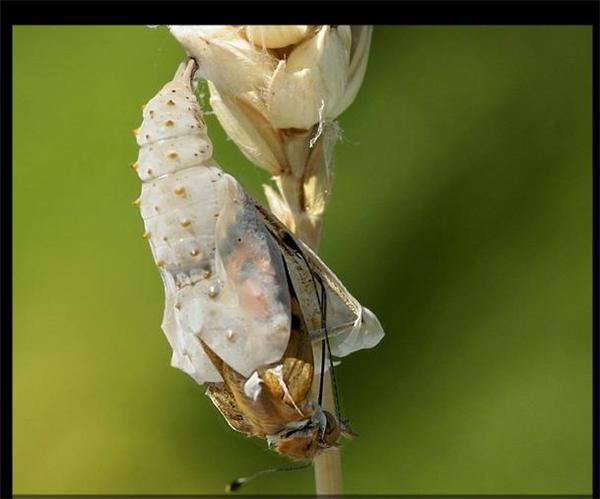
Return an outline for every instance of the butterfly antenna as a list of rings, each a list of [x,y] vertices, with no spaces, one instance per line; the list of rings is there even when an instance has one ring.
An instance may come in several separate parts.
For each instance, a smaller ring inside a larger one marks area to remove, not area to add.
[[[275,472],[292,471],[303,469],[311,466],[313,462],[309,462],[304,464],[296,466],[283,467],[277,468],[272,468],[260,471],[253,474],[247,477],[241,477],[234,480],[228,484],[225,488],[227,493],[232,493],[237,491],[246,483],[262,475]]]
[[[327,348],[326,340],[328,337],[326,323],[326,293],[323,281],[317,277],[319,281],[321,289],[320,299],[317,292],[317,296],[319,299],[319,304],[321,311],[321,327],[324,332],[324,338],[321,342],[321,359],[319,389],[318,402],[319,406],[322,406],[324,383],[325,361],[325,357],[327,352]]]
[[[338,388],[336,379],[335,375],[335,371],[328,334],[326,331],[324,341],[327,347],[327,353],[329,361],[334,398],[334,405],[338,421],[342,421]]]
[[[321,375],[319,391],[319,406],[322,402],[323,385],[325,366],[325,356],[328,357],[332,383],[334,399],[334,406],[337,420],[342,423],[342,416],[340,406],[339,394],[335,375],[335,371],[329,337],[326,325],[327,307],[327,302],[325,286],[323,280],[318,276],[316,276],[319,281],[321,289],[321,297],[319,301],[321,310],[321,326],[324,332],[324,338],[322,341],[321,366]]]
[[[321,311],[321,328],[324,334],[322,342],[321,361],[321,375],[319,385],[318,405],[322,405],[324,382],[325,360],[325,355],[328,355],[333,389],[334,401],[334,406],[337,420],[342,422],[339,396],[335,374],[326,320],[327,308],[327,303],[325,285],[321,278],[311,267],[309,263],[300,251],[300,254],[309,268],[314,287]],[[320,297],[317,290],[317,280],[321,289]],[[345,421],[345,425],[348,429],[347,421]]]

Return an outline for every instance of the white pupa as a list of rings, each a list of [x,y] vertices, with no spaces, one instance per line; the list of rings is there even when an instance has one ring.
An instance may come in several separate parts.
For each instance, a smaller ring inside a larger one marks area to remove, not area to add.
[[[329,306],[325,320],[325,330],[331,330],[332,355],[344,356],[356,350],[374,346],[384,336],[381,326],[373,314],[360,306],[316,255],[299,241],[285,242],[281,236],[285,229],[275,218],[255,203],[234,178],[222,171],[212,158],[212,144],[206,133],[202,112],[192,89],[192,76],[195,65],[192,60],[180,66],[173,80],[165,85],[144,107],[142,125],[136,132],[140,151],[134,167],[143,183],[141,195],[137,201],[145,226],[144,238],[148,240],[165,288],[165,308],[162,327],[173,350],[171,364],[187,373],[199,383],[223,381],[201,346],[200,338],[224,361],[248,379],[258,367],[280,361],[288,343],[291,324],[291,311],[288,275],[307,315],[316,341],[323,339],[323,324],[316,309],[319,291],[308,281],[307,274],[318,272],[324,285]]]

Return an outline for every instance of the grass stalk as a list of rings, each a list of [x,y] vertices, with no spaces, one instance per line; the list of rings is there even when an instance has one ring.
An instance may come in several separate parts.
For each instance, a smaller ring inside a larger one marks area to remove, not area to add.
[[[342,495],[342,489],[343,477],[342,473],[341,456],[339,448],[333,447],[321,453],[314,458],[313,463],[315,482],[315,490],[317,495]],[[335,415],[335,409],[332,391],[332,385],[330,372],[326,370],[324,382],[323,408]]]
[[[318,250],[321,233],[321,218],[310,217],[305,209],[303,195],[303,185],[302,180],[288,174],[284,174],[278,178],[277,184],[282,198],[287,205],[291,214],[291,220],[287,221],[289,229],[298,237],[310,246],[314,251]],[[322,452],[314,458],[313,463],[316,495],[341,495],[343,480],[340,450],[335,446]],[[334,401],[330,371],[328,369],[324,374],[323,409],[335,414],[336,410]],[[320,158],[325,162],[325,158]]]

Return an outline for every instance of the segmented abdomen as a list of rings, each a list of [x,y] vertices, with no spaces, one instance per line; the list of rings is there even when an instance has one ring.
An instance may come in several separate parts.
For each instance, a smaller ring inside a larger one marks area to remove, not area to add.
[[[290,301],[282,256],[276,243],[268,233],[252,201],[234,178],[224,173],[211,158],[212,148],[199,105],[192,91],[191,76],[194,65],[191,61],[181,66],[174,78],[144,107],[143,122],[136,135],[140,150],[136,169],[143,183],[141,196],[138,200],[146,230],[144,237],[148,239],[165,287],[165,308],[162,327],[173,349],[172,365],[184,371],[199,383],[223,381],[221,377],[204,351],[200,339],[224,361],[243,376],[248,376],[261,365],[278,361],[284,353],[290,334]]]
[[[144,238],[149,240],[157,267],[176,275],[180,272],[188,273],[193,268],[209,270],[214,244],[214,223],[218,213],[215,184],[222,178],[222,172],[212,161],[212,144],[206,133],[206,129],[201,110],[193,94],[189,77],[174,78],[144,108],[142,125],[137,131],[137,141],[140,148],[136,170],[143,183],[141,195],[138,202],[145,225]]]

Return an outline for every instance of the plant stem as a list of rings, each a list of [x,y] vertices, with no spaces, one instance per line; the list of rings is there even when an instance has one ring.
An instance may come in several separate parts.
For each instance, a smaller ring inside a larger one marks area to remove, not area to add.
[[[321,231],[321,217],[316,218],[310,216],[305,207],[303,192],[303,180],[290,173],[286,172],[277,178],[277,184],[282,198],[289,208],[291,219],[283,221],[293,233],[317,252],[320,241]]]
[[[317,495],[342,495],[342,471],[340,450],[336,447],[332,447],[316,456],[313,461],[315,480],[315,489]],[[332,386],[330,372],[326,371],[324,375],[324,385],[323,408],[335,415],[335,410],[332,392]]]
[[[290,209],[291,218],[288,222],[288,228],[297,236],[306,243],[316,252],[320,241],[321,229],[321,218],[310,217],[305,209],[302,191],[303,187],[302,180],[288,174],[283,174],[278,179],[277,183],[282,197]],[[340,450],[336,447],[331,447],[317,455],[313,460],[315,483],[315,491],[317,495],[341,495],[343,481]],[[322,408],[333,414],[336,414],[330,371],[328,370],[323,373],[324,379],[323,399]]]

